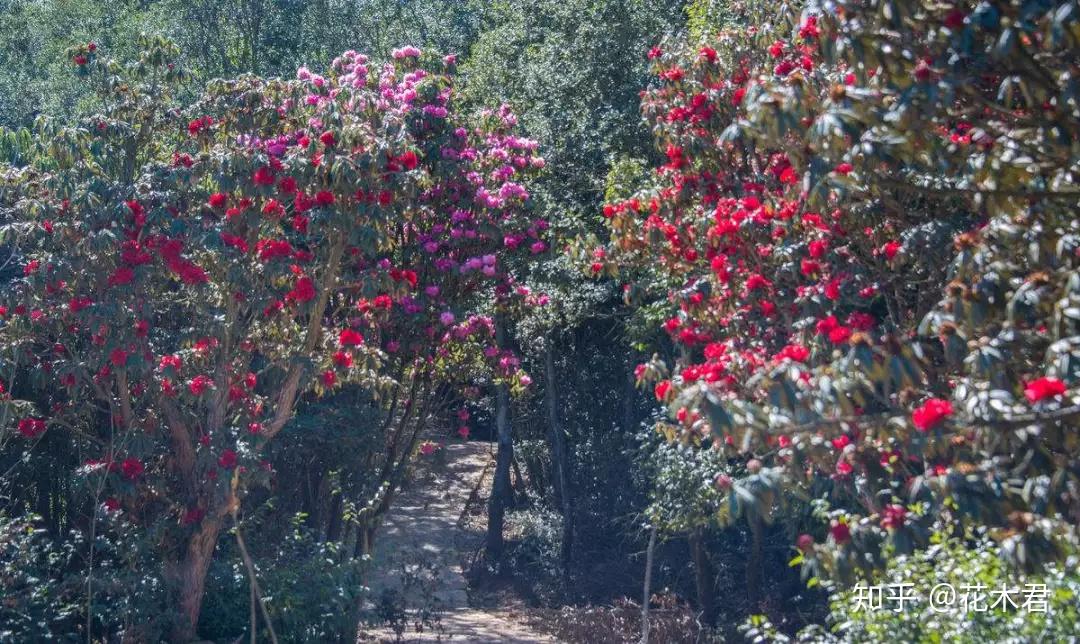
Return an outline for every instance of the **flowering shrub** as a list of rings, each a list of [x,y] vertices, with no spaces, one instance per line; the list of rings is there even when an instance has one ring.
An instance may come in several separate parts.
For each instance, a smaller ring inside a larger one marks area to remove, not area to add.
[[[89,438],[99,451],[89,455],[83,473],[105,483],[108,499],[102,509],[155,532],[180,616],[174,638],[190,638],[195,631],[207,567],[227,515],[235,513],[245,488],[268,474],[259,454],[286,427],[301,396],[356,384],[412,411],[436,386],[449,387],[482,369],[518,386],[525,377],[515,357],[493,344],[493,323],[480,310],[493,296],[504,307],[529,292],[512,277],[515,267],[546,251],[545,221],[531,218],[522,177],[543,164],[534,142],[513,135],[514,117],[504,109],[467,119],[453,112],[454,57],[436,58],[412,48],[397,50],[392,62],[378,67],[356,52],[345,52],[323,76],[302,68],[292,80],[249,78],[213,82],[192,106],[173,106],[170,89],[183,78],[173,45],[148,39],[142,60],[124,66],[83,45],[69,52],[79,74],[93,82],[108,110],[73,129],[40,128],[37,151],[23,166],[3,168],[3,207],[13,221],[5,231],[22,252],[22,277],[5,293],[3,337],[12,370],[45,390],[49,405],[15,419],[15,429],[31,447],[44,432],[65,432]]]
[[[669,438],[715,449],[746,464],[746,476],[720,481],[729,515],[768,520],[786,490],[813,490],[827,499],[820,512],[831,524],[824,544],[807,535],[798,541],[809,573],[852,579],[857,567],[874,569],[891,554],[927,544],[933,527],[988,526],[1002,553],[1027,567],[1060,557],[1062,541],[1075,540],[1080,507],[1076,383],[1080,332],[1075,314],[1078,292],[1075,171],[1076,89],[1062,55],[1077,46],[1077,15],[1069,3],[840,3],[807,5],[798,16],[791,7],[746,9],[742,24],[694,46],[663,44],[648,51],[658,80],[644,93],[643,112],[667,161],[634,196],[604,206],[612,243],[587,250],[587,273],[625,277],[628,302],[661,297],[670,312],[663,326],[680,352],[677,360],[643,363],[637,376],[671,412],[660,428]]]
[[[1014,639],[1020,641],[1067,641],[1074,634],[1080,595],[1080,580],[1075,571],[1075,560],[1067,560],[1064,565],[1050,564],[1042,574],[1035,576],[1019,575],[1004,566],[992,543],[978,538],[974,547],[950,540],[890,561],[880,580],[834,594],[831,601],[830,628],[815,624],[802,630],[793,638],[781,633],[760,617],[754,617],[742,629],[749,639],[762,638],[771,642],[835,642],[896,640],[907,642],[932,642],[943,641],[971,643]]]

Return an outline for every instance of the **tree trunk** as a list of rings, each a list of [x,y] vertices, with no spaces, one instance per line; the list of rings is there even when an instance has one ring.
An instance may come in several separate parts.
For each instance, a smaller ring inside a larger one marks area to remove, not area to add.
[[[509,392],[506,384],[498,384],[496,388],[496,416],[497,448],[496,463],[488,511],[488,522],[486,540],[486,549],[488,557],[495,562],[501,561],[504,547],[503,531],[505,511],[512,501],[511,496],[512,492],[510,476],[511,465],[513,460],[513,447],[509,417]],[[501,316],[497,316],[495,322],[497,346],[501,348],[505,345],[505,334],[504,323]]]
[[[751,605],[751,610],[756,612],[760,604],[762,593],[763,542],[764,536],[764,528],[762,519],[755,514],[749,517],[749,524],[751,535],[751,551],[747,561],[746,575],[747,595]]]
[[[553,467],[553,485],[559,502],[563,521],[560,555],[564,583],[569,587],[574,538],[574,522],[572,492],[569,482],[569,460],[565,432],[561,424],[558,411],[558,391],[554,357],[554,335],[548,337],[544,356],[545,378],[545,396],[548,415]]]
[[[357,526],[355,546],[353,553],[353,558],[358,558],[371,553],[370,542],[370,535],[366,521],[361,521]]]
[[[326,542],[337,542],[341,539],[342,517],[342,492],[337,490],[332,496],[329,513],[328,524],[326,535]]]
[[[643,586],[642,621],[642,636],[640,640],[640,644],[648,644],[650,636],[650,623],[649,618],[651,598],[651,585],[654,554],[657,532],[657,527],[651,526],[646,555],[646,563]]]
[[[171,584],[179,614],[172,630],[170,641],[177,643],[186,643],[197,639],[198,620],[205,591],[205,583],[207,574],[222,526],[222,517],[207,517],[201,524],[196,532],[190,536],[179,559],[166,564],[166,577]]]
[[[701,610],[703,623],[709,626],[715,625],[716,615],[714,580],[715,575],[704,544],[703,528],[695,528],[690,532],[689,541],[694,568],[696,591],[699,608]]]

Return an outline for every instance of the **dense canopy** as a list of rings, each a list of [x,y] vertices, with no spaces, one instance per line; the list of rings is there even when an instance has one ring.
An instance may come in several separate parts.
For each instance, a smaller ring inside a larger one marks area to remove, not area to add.
[[[493,606],[527,604],[536,641],[927,641],[1067,641],[1080,617],[1080,396],[1080,66],[1080,8],[1063,1],[607,2],[153,2],[12,2],[0,22],[0,246],[0,627],[0,641],[344,641],[428,631],[457,636],[441,616],[468,606],[469,619],[509,620]],[[448,565],[436,545],[455,539],[463,561]],[[875,610],[873,588],[895,603],[899,610]],[[65,18],[67,4],[84,12],[80,25]]]

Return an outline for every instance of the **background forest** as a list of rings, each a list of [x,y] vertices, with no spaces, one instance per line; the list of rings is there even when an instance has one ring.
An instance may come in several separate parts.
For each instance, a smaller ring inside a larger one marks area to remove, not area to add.
[[[491,440],[496,461],[480,492],[487,535],[468,577],[476,587],[529,606],[559,641],[1075,641],[1080,605],[1076,525],[1080,524],[1080,222],[1080,11],[1072,1],[866,2],[296,0],[0,0],[0,355],[0,641],[356,641],[358,625],[391,621],[403,613],[367,592],[372,546],[402,487],[421,484],[447,443]],[[859,587],[908,584],[923,593],[944,582],[967,594],[946,609],[858,611]],[[968,610],[1007,587],[1013,609]]]

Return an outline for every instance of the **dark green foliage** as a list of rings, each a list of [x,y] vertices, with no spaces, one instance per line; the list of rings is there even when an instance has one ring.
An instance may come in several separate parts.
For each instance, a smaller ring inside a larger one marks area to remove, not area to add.
[[[247,542],[257,565],[260,585],[276,632],[281,642],[354,642],[364,588],[363,581],[364,562],[353,558],[342,544],[321,541],[305,527],[305,517],[298,515],[290,522],[290,529],[281,538],[269,521],[277,521],[277,515],[271,515],[244,527]],[[209,574],[207,596],[204,600],[200,632],[203,637],[216,640],[234,639],[249,632],[250,585],[232,534],[224,537]],[[269,636],[260,621],[260,639]]]
[[[666,0],[662,2],[590,0],[516,0],[500,4],[487,18],[488,25],[473,47],[466,68],[468,97],[474,102],[489,105],[507,102],[514,107],[526,132],[541,142],[550,170],[537,182],[538,196],[547,211],[566,215],[574,213],[588,221],[596,214],[603,195],[607,167],[618,157],[650,155],[647,133],[639,117],[639,93],[648,78],[644,52],[667,32],[681,28],[684,19],[681,0]]]
[[[89,532],[74,530],[54,538],[42,527],[39,518],[32,515],[16,518],[0,516],[0,642],[86,641],[88,626],[94,639],[128,637],[138,641],[157,641],[168,626],[164,619],[165,592],[150,550],[146,546],[144,537],[120,522],[101,516],[94,527],[91,550]],[[88,603],[88,589],[92,589],[94,599]]]

